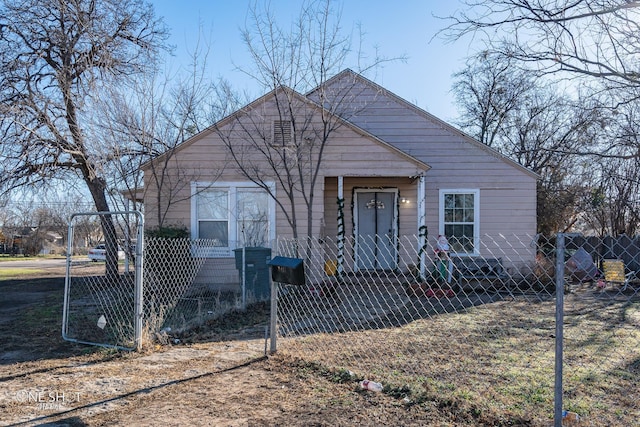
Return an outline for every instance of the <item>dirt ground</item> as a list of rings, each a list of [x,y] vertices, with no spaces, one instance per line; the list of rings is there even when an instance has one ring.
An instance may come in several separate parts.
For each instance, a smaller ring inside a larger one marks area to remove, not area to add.
[[[139,426],[339,426],[343,425],[434,426],[497,425],[488,420],[479,420],[451,403],[431,402],[409,403],[387,394],[360,390],[357,378],[346,377],[281,355],[264,356],[265,342],[261,332],[267,317],[261,312],[221,329],[220,325],[199,331],[199,340],[184,339],[178,345],[158,346],[131,353],[72,344],[62,340],[60,330],[64,281],[60,272],[50,271],[37,277],[0,281],[0,426],[109,426],[116,425]],[[504,425],[525,425],[513,420]]]

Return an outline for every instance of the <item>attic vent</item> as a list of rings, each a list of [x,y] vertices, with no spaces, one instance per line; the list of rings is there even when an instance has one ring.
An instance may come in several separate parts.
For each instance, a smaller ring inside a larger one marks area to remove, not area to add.
[[[286,146],[291,144],[292,128],[290,120],[275,120],[273,127],[273,142],[272,142],[274,146]]]

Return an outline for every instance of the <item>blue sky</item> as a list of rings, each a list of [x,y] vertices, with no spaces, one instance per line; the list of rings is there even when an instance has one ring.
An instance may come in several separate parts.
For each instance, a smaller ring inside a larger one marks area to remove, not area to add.
[[[445,26],[446,22],[435,17],[452,15],[459,6],[457,0],[398,0],[394,1],[370,0],[344,0],[336,5],[342,7],[342,27],[357,33],[358,24],[365,34],[364,49],[376,46],[381,54],[388,57],[407,55],[407,62],[387,63],[377,75],[368,77],[400,96],[444,120],[450,121],[458,117],[450,90],[452,82],[451,75],[463,67],[465,58],[471,53],[468,41],[459,41],[450,45],[438,38],[431,40],[436,32]],[[229,80],[236,88],[249,91],[257,97],[262,94],[250,85],[245,77],[233,68],[235,63],[241,65],[247,61],[246,49],[241,40],[240,31],[245,25],[248,7],[255,0],[151,0],[157,15],[162,16],[171,31],[170,43],[176,47],[175,67],[185,64],[189,58],[187,52],[192,51],[198,39],[199,26],[203,29],[205,39],[211,41],[210,70],[214,77],[223,77]],[[301,1],[270,0],[283,24],[294,21],[299,11]],[[351,68],[358,68],[354,65],[347,64]]]

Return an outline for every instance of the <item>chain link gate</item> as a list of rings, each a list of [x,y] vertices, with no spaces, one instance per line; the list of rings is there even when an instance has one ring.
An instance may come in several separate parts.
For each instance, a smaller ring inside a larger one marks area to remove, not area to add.
[[[143,295],[142,291],[143,239],[144,220],[142,214],[136,211],[123,211],[119,212],[97,212],[72,214],[69,224],[63,312],[62,337],[68,341],[127,350],[140,349],[142,345],[142,313]]]

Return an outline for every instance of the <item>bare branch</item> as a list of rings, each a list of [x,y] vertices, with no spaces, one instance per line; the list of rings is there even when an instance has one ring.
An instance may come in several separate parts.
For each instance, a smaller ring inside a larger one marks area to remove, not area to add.
[[[465,10],[447,18],[451,23],[437,34],[448,40],[458,40],[468,35],[484,39],[491,49],[530,65],[532,69],[546,73],[563,73],[614,81],[622,81],[635,86],[640,85],[640,70],[637,65],[640,55],[639,38],[640,2],[613,0],[567,0],[556,2],[541,0],[494,0],[486,2],[467,1]]]
[[[11,137],[2,141],[7,153],[12,154],[0,167],[0,188],[12,188],[42,182],[42,177],[68,177],[69,173],[76,174],[84,183],[98,211],[109,211],[107,184],[97,151],[99,145],[89,139],[90,128],[85,121],[90,113],[85,110],[97,88],[114,82],[112,78],[123,78],[149,69],[154,54],[162,47],[166,34],[162,22],[155,19],[152,8],[138,0],[88,0],[43,2],[36,0],[1,0],[0,6],[0,100],[2,133]],[[114,223],[106,217],[102,224],[106,236],[115,236]],[[114,255],[107,262],[109,275],[117,274],[117,260]],[[111,246],[115,246],[115,242],[106,242]]]

